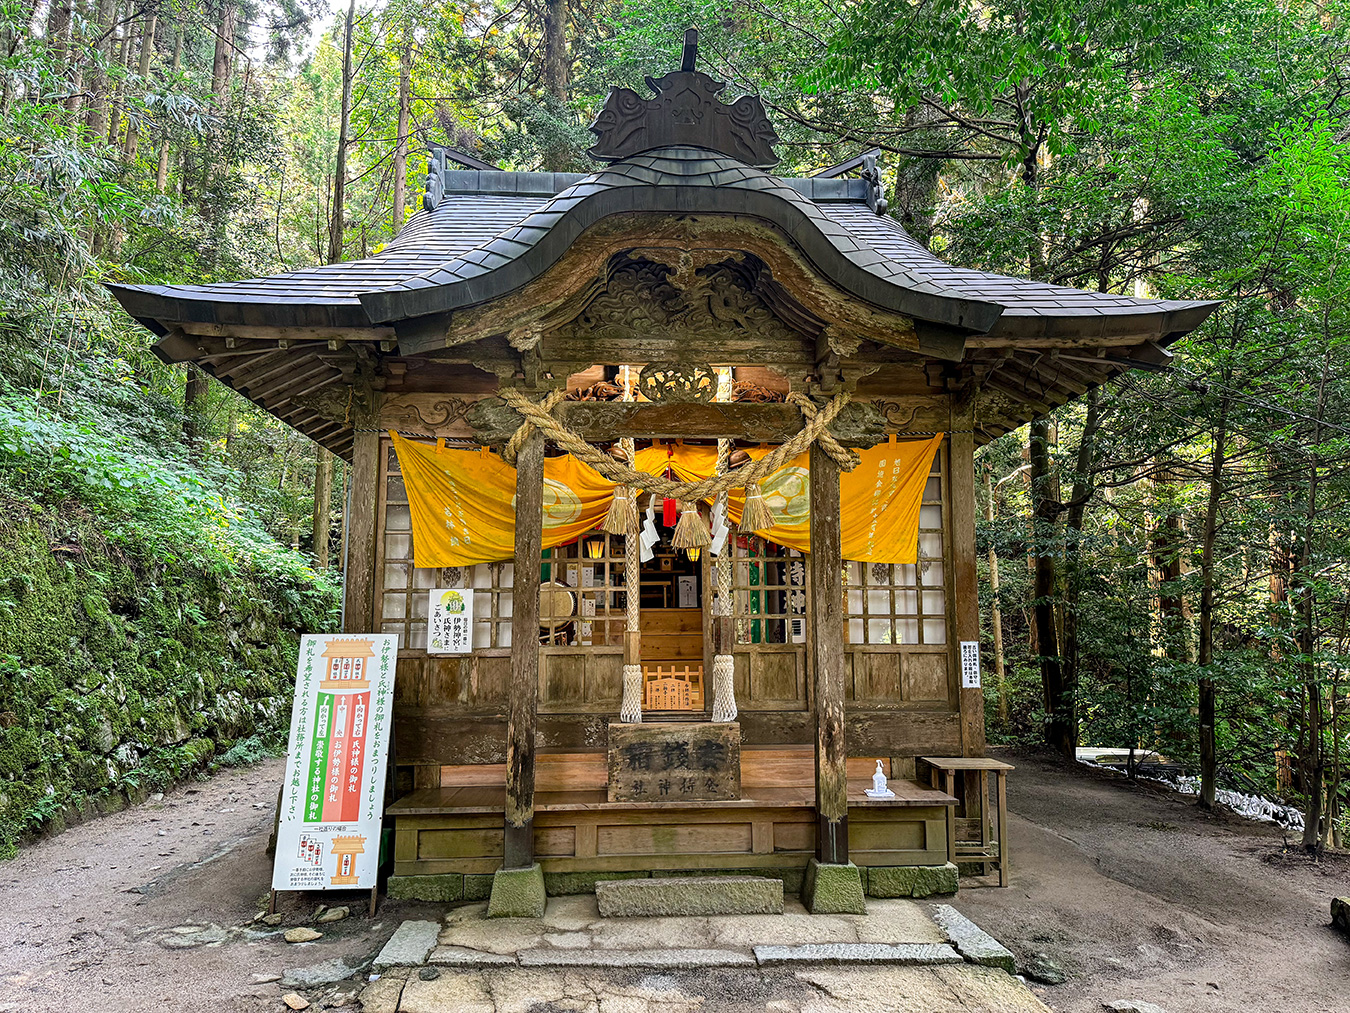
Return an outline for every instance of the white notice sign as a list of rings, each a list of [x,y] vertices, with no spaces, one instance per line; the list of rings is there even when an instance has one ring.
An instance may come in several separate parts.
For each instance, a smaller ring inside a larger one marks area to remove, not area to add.
[[[305,635],[301,643],[272,885],[277,890],[371,889],[376,882],[398,637],[385,634]]]
[[[979,648],[979,641],[964,641],[960,643],[962,684],[962,689],[977,689],[981,687]]]
[[[474,593],[472,589],[437,589],[431,591],[428,610],[427,654],[465,654],[471,652],[473,635],[472,625]]]

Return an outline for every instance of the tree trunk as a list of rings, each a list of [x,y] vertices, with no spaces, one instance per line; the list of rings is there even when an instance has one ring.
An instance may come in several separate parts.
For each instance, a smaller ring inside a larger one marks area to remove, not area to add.
[[[188,447],[190,456],[195,459],[199,456],[200,449],[199,442],[200,433],[198,424],[199,402],[206,391],[207,377],[195,366],[190,364],[186,367],[187,375],[184,390],[184,405],[183,428],[184,440]]]
[[[1214,560],[1218,511],[1223,489],[1223,471],[1226,459],[1226,422],[1229,402],[1226,396],[1222,402],[1217,426],[1214,432],[1208,488],[1208,497],[1201,544],[1201,581],[1198,649],[1198,664],[1200,669],[1198,707],[1200,770],[1200,805],[1208,810],[1215,806],[1217,762],[1216,737],[1216,691],[1211,669],[1213,662]]]
[[[1093,470],[1096,462],[1096,442],[1102,415],[1097,391],[1095,387],[1087,396],[1087,407],[1084,425],[1076,457],[1072,491],[1066,514],[1065,585],[1062,632],[1063,654],[1062,670],[1063,694],[1070,704],[1067,715],[1071,722],[1072,748],[1076,750],[1078,735],[1076,716],[1076,702],[1079,679],[1078,609],[1081,593],[1080,549],[1083,523],[1087,507],[1095,491]]]
[[[1304,763],[1306,803],[1302,843],[1306,851],[1316,853],[1320,846],[1323,815],[1322,804],[1325,771],[1324,724],[1322,690],[1317,677],[1314,555],[1315,526],[1318,512],[1319,464],[1318,449],[1320,445],[1331,353],[1329,344],[1324,356],[1309,465],[1304,525],[1299,568],[1300,619],[1298,641],[1304,677],[1306,712],[1306,742]]]
[[[88,83],[89,100],[84,122],[94,137],[104,137],[107,127],[108,96],[107,92],[108,78],[105,66],[111,62],[114,42],[113,27],[118,10],[115,0],[99,0],[95,28],[98,40],[95,49],[96,57]]]
[[[325,448],[319,447],[316,454],[315,465],[313,523],[313,549],[316,566],[320,568],[327,568],[329,564],[329,536],[331,521],[332,454]]]
[[[569,14],[567,0],[545,0],[545,9],[543,23],[543,67],[544,85],[547,91],[560,101],[567,102],[570,71],[570,64],[567,51],[566,30]]]
[[[1180,512],[1174,503],[1164,503],[1166,512],[1162,521],[1154,530],[1151,537],[1153,561],[1158,578],[1158,624],[1160,644],[1166,657],[1180,661],[1190,661],[1188,640],[1186,636],[1184,598],[1181,586],[1184,528]],[[1157,482],[1168,491],[1176,476],[1161,466],[1158,470]]]
[[[329,222],[328,263],[338,263],[343,259],[344,237],[344,211],[345,181],[352,95],[352,40],[356,0],[351,0],[345,20],[339,136],[333,187],[333,199]]]
[[[108,117],[108,128],[106,143],[111,147],[118,147],[118,137],[120,133],[125,91],[125,74],[121,74],[111,96]],[[120,27],[117,62],[124,70],[128,66],[132,33],[129,23]]]
[[[1000,587],[996,546],[991,539],[988,555],[991,593],[991,621],[994,656],[994,670],[997,699],[997,713],[1000,726],[1006,730],[1009,717],[1002,626],[1002,611],[999,599]],[[996,509],[990,468],[985,470],[986,510],[986,520],[991,523],[996,519]]]
[[[156,16],[152,15],[145,21],[142,36],[138,70],[137,87],[143,89],[148,79],[157,22]],[[125,143],[123,150],[124,161],[130,164],[136,161],[139,138],[139,128],[137,120],[129,118]]]
[[[411,18],[405,21],[400,59],[397,140],[393,163],[394,186],[393,209],[393,228],[396,234],[401,228],[404,222],[406,207],[407,163],[409,144],[409,132],[412,60],[414,43]]]
[[[1076,745],[1076,701],[1068,695],[1064,680],[1054,613],[1056,571],[1053,548],[1060,505],[1049,456],[1049,420],[1043,418],[1032,422],[1030,428],[1031,486],[1035,538],[1033,546],[1033,616],[1042,681],[1046,722],[1045,734],[1047,744],[1069,758],[1073,758]]]
[[[170,153],[170,141],[168,129],[164,128],[161,135],[156,175],[156,192],[162,194],[166,191]],[[174,31],[175,40],[172,64],[172,75],[175,80],[180,70],[183,47],[183,32],[179,29]]]

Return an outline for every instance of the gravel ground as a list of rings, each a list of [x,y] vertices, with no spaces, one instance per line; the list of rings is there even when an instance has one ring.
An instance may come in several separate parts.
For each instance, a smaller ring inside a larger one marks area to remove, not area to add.
[[[1052,1008],[1070,1013],[1100,1011],[1106,1001],[1143,998],[1173,1013],[1237,1011],[1244,1013],[1341,1013],[1350,1008],[1350,942],[1330,927],[1329,899],[1350,893],[1350,855],[1329,855],[1318,865],[1296,853],[1296,838],[1275,825],[1198,809],[1193,800],[1169,790],[1043,756],[1006,755],[1018,768],[1008,780],[1012,881],[1009,889],[963,888],[954,905],[1024,958],[1041,951],[1056,959],[1072,977],[1066,985],[1035,990]]]
[[[1223,815],[1208,815],[1175,794],[1032,756],[1016,756],[1009,784],[1013,885],[1009,890],[964,886],[955,905],[1023,957],[1044,951],[1069,973],[1069,983],[1035,990],[1054,1011],[1088,1013],[1115,999],[1144,999],[1175,1013],[1238,1010],[1248,1013],[1343,1013],[1350,1005],[1350,943],[1329,928],[1329,897],[1350,892],[1350,861],[1336,855],[1317,866],[1286,851],[1280,829]],[[364,918],[363,895],[285,896],[283,926],[311,923],[318,901],[352,905],[352,917],[326,926],[320,942],[291,947],[252,920],[265,904],[271,866],[263,853],[282,762],[272,761],[185,786],[159,801],[100,819],[34,845],[0,868],[0,1013],[59,1011],[277,1011],[286,988],[259,979],[336,957],[356,966],[373,956],[403,918],[440,918],[441,906],[382,901],[375,920]],[[826,1001],[846,1007],[901,1011],[918,1008],[877,981],[863,1006],[835,996],[848,974],[829,986],[784,972],[740,971],[672,979],[685,994],[702,994],[701,1013],[804,1009]],[[354,987],[338,984],[310,996],[337,1002]],[[970,1001],[962,1009],[990,1008]]]

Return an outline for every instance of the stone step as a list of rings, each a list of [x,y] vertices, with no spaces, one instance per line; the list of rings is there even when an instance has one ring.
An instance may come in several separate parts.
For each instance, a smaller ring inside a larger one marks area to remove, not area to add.
[[[596,894],[600,915],[604,917],[653,917],[758,914],[782,914],[784,909],[783,883],[780,879],[744,876],[678,877],[603,881],[596,884]]]

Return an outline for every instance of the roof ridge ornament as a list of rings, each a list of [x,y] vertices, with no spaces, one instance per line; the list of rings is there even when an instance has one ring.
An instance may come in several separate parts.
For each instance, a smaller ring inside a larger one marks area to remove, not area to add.
[[[617,161],[658,148],[683,145],[711,150],[764,169],[780,161],[771,148],[779,139],[758,96],[744,95],[729,105],[716,97],[728,86],[693,68],[697,60],[698,30],[690,27],[685,34],[681,68],[658,79],[645,78],[655,97],[645,98],[629,88],[612,87],[604,105],[589,129],[597,136],[597,142],[588,152],[594,159],[607,162]]]

